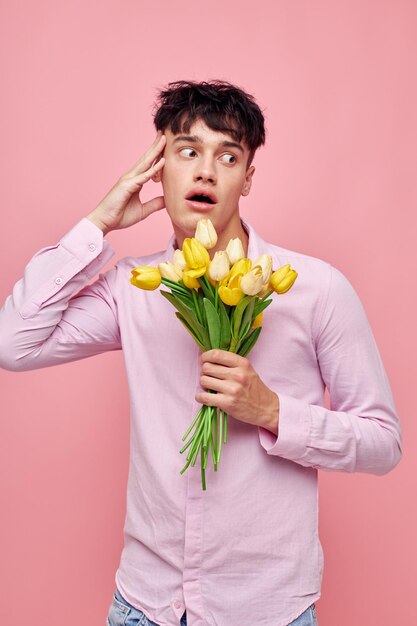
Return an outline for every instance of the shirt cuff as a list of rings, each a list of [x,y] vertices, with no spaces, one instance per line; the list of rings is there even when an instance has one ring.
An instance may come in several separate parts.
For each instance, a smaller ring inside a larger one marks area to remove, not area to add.
[[[276,455],[291,460],[296,461],[302,458],[306,453],[310,434],[311,418],[309,405],[305,402],[283,394],[278,393],[279,399],[279,409],[278,436],[263,427],[258,427],[259,438],[262,446],[269,455]]]
[[[65,297],[69,297],[79,289],[83,287],[85,283],[96,275],[115,253],[110,246],[104,239],[102,231],[87,218],[83,218],[64,236],[57,245],[42,249],[27,266],[22,288],[21,302],[19,310],[22,319],[30,318],[36,315],[42,304],[63,290],[72,279],[77,278],[72,285],[71,293],[65,293]],[[34,265],[35,261],[39,265]],[[47,255],[46,259],[42,258]]]
[[[114,254],[110,244],[104,239],[103,232],[88,218],[84,217],[61,239],[60,244],[84,265],[84,271],[88,277],[93,277],[107,262]]]

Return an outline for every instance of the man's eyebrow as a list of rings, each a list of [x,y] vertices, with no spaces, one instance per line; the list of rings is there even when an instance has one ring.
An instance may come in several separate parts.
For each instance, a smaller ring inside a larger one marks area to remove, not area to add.
[[[225,147],[233,147],[239,149],[243,154],[244,150],[243,147],[239,143],[231,141],[223,141],[221,145]]]
[[[203,142],[201,138],[197,136],[193,135],[180,135],[175,138],[173,143],[181,142],[184,141],[192,143],[198,143],[202,144]],[[235,148],[239,149],[244,154],[244,149],[242,145],[236,142],[224,140],[220,145],[223,147]]]
[[[180,135],[175,138],[173,143],[182,142],[180,141],[185,141],[193,143],[201,143],[201,139],[197,136],[185,135]]]

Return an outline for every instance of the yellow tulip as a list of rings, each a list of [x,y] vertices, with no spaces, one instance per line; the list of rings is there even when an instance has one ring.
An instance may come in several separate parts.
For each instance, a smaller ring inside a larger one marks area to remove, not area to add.
[[[262,268],[263,278],[263,283],[266,284],[269,282],[272,272],[272,265],[273,263],[272,256],[266,254],[262,254],[253,264],[253,266],[259,266]]]
[[[185,238],[183,243],[183,247],[182,249],[187,266],[191,269],[201,268],[203,266],[207,267],[210,262],[210,258],[208,253],[206,249],[197,239],[193,238]]]
[[[260,297],[262,297],[266,295],[271,289],[269,283],[265,283],[267,284],[264,284],[261,290],[258,295]]]
[[[161,275],[161,277],[165,278],[174,282],[178,282],[182,277],[182,271],[177,268],[174,264],[168,261],[158,264],[158,269]]]
[[[291,270],[288,274],[281,282],[277,291],[277,293],[282,294],[287,292],[293,285],[298,275],[298,274],[295,270]]]
[[[278,294],[282,294],[288,291],[292,286],[297,278],[298,274],[295,270],[290,269],[290,264],[286,264],[274,272],[271,276],[269,283],[270,287]]]
[[[242,278],[243,274],[239,273],[231,277],[232,278],[227,277],[221,281],[218,291],[219,296],[224,303],[231,306],[237,305],[240,301],[244,295],[240,287],[240,282]]]
[[[228,278],[230,280],[234,275],[241,274],[245,274],[252,269],[252,264],[251,259],[247,258],[241,258],[232,265]]]
[[[130,279],[131,284],[139,288],[147,290],[154,290],[158,288],[161,283],[161,275],[157,268],[152,267],[148,266],[139,266],[131,270],[132,276]]]
[[[182,250],[178,249],[177,248],[174,252],[173,259],[173,263],[177,270],[181,272],[182,273],[186,267],[186,263]]]
[[[183,274],[182,279],[185,286],[191,289],[192,288],[199,289],[200,285],[197,279],[203,275],[206,271],[206,266],[198,268],[192,269],[186,269]]]
[[[217,234],[212,223],[210,219],[200,219],[197,224],[195,234],[195,238],[207,249],[213,248],[216,244],[218,239]]]
[[[190,289],[194,289],[193,288],[198,290],[200,286],[199,282],[194,278],[192,278],[188,276],[184,273],[182,279],[185,286]]]
[[[247,295],[253,296],[259,293],[263,286],[263,274],[261,266],[255,266],[254,268],[242,276],[240,283],[240,287],[243,292]]]
[[[243,245],[239,238],[232,238],[229,242],[226,248],[226,252],[228,255],[231,264],[233,264],[240,259],[245,257]]]
[[[206,267],[205,266],[193,269],[191,269],[187,268],[184,272],[189,278],[198,278],[202,276],[206,271]]]
[[[217,251],[214,256],[209,266],[208,271],[208,277],[214,281],[220,281],[228,275],[229,271],[229,259],[225,251]]]
[[[252,329],[258,328],[262,324],[263,312],[261,312],[253,319]]]

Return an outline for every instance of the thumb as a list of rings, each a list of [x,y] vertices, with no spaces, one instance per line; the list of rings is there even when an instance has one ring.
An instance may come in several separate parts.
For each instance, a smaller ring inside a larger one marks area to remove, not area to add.
[[[163,196],[158,196],[142,204],[144,218],[149,216],[152,213],[165,208],[165,201]]]

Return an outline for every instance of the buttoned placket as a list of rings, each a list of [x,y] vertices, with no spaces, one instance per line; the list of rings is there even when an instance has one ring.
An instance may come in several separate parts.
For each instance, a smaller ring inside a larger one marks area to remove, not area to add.
[[[204,626],[204,621],[196,616],[204,616],[204,610],[200,580],[200,574],[202,566],[202,550],[204,502],[205,493],[202,488],[201,477],[201,457],[199,453],[194,467],[190,465],[185,472],[187,481],[185,525],[184,561],[183,574],[183,590],[188,621],[196,626]],[[195,381],[194,396],[201,390],[200,381],[200,364],[199,359],[201,352],[197,344],[195,346],[196,377]],[[190,418],[193,419],[201,405],[194,399]],[[189,453],[189,448],[184,452],[184,456]],[[178,611],[182,615],[183,607]],[[185,456],[183,464],[187,462]]]
[[[201,465],[201,457],[199,453],[194,466],[190,465],[182,476],[187,482],[185,521],[183,580],[183,601],[176,597],[172,599],[171,605],[177,619],[180,620],[185,610],[187,611],[187,623],[197,626],[208,626],[203,617],[206,613],[203,599],[201,585],[201,571],[203,564],[203,545],[204,501],[207,491],[202,490]],[[200,376],[201,370],[199,358],[201,354],[199,347],[195,344],[196,379],[195,379],[194,398],[197,393],[202,391],[200,384]],[[255,260],[256,251],[254,247],[255,242],[250,236],[250,227],[243,222],[249,239],[247,256]],[[172,236],[167,247],[167,259],[172,261],[175,248],[175,237]],[[194,399],[190,419],[194,418],[201,405]],[[209,487],[211,466],[208,462],[206,470],[207,490]],[[184,466],[186,462],[186,456],[189,451],[189,447],[184,453]]]

